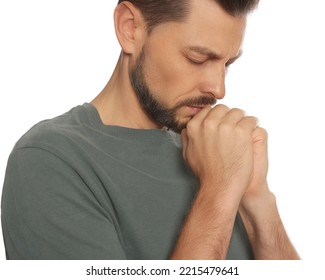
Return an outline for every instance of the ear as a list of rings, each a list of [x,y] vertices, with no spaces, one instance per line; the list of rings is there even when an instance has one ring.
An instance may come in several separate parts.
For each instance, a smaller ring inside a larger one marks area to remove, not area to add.
[[[121,46],[124,53],[131,54],[137,52],[137,50],[142,48],[144,37],[145,39],[146,31],[144,20],[139,10],[131,3],[127,1],[124,1],[117,6],[115,10],[114,15],[115,30],[117,38]]]

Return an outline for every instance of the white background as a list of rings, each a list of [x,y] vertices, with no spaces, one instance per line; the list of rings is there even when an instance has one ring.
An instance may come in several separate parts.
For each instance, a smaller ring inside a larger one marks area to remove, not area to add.
[[[325,49],[324,36],[325,17],[324,12],[325,6],[323,0],[262,0],[259,9],[250,16],[244,47],[243,57],[231,68],[227,78],[227,97],[221,102],[229,106],[243,108],[248,113],[259,117],[261,125],[269,131],[269,154],[270,160],[269,183],[272,190],[277,195],[278,204],[284,223],[291,238],[302,258],[306,260],[317,260],[323,257],[325,248],[324,241],[325,232],[323,224],[325,209],[325,205],[323,197],[325,184],[325,159],[324,109],[322,97],[325,93],[324,78]],[[0,113],[1,135],[0,158],[0,190],[3,181],[7,159],[14,144],[23,133],[38,121],[61,114],[76,105],[91,101],[105,85],[115,65],[120,50],[115,37],[112,16],[117,0],[28,0],[1,0],[0,9]],[[5,259],[3,244],[0,242],[0,260]]]

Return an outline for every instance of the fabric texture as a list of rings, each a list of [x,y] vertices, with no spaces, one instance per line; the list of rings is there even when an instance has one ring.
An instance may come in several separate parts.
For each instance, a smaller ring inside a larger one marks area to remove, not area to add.
[[[89,103],[85,103],[56,118],[41,122],[28,131],[16,144],[9,158],[6,173],[1,202],[2,212],[1,218],[7,259],[168,259],[176,242],[178,235],[198,188],[198,182],[182,159],[182,149],[180,136],[170,131],[133,129],[114,126],[107,126],[103,124],[95,107]],[[227,257],[229,259],[252,259],[252,253],[241,218],[237,215]]]

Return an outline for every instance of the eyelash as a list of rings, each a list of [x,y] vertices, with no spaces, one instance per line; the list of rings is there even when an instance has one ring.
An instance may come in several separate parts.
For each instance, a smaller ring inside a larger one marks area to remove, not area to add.
[[[194,65],[197,65],[198,66],[203,64],[207,61],[197,61],[188,57],[189,58],[187,58],[190,63]],[[230,63],[226,63],[225,66],[226,69],[229,69],[230,65],[234,62],[228,62]]]
[[[197,61],[190,58],[188,58],[188,61],[192,64],[197,65],[201,65],[205,63],[205,61]]]

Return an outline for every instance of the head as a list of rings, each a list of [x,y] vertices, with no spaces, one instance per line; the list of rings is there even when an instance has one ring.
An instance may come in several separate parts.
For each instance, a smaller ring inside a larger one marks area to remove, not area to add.
[[[244,35],[247,14],[256,7],[258,0],[150,0],[120,0],[115,15],[115,23],[117,35],[123,51],[123,55],[128,57],[130,83],[141,107],[148,117],[158,125],[167,127],[179,133],[186,125],[189,120],[205,106],[213,105],[225,96],[225,75],[230,64],[234,62],[241,54],[241,47]]]

